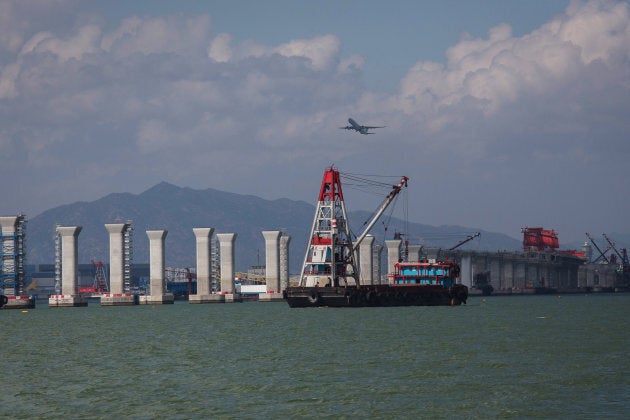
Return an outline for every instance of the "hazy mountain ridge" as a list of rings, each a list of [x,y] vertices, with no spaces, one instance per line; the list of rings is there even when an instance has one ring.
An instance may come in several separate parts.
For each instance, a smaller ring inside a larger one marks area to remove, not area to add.
[[[109,236],[103,224],[132,221],[134,229],[134,263],[149,262],[147,229],[164,229],[168,231],[165,242],[166,266],[195,267],[195,240],[192,227],[213,227],[215,233],[236,232],[235,259],[237,271],[245,270],[251,265],[264,264],[265,256],[263,230],[281,230],[291,236],[290,249],[290,264],[292,273],[300,269],[315,209],[314,204],[287,199],[267,200],[251,195],[243,195],[211,189],[197,190],[162,182],[139,194],[113,193],[91,202],[77,202],[50,209],[29,220],[27,227],[27,260],[29,264],[54,262],[54,237],[56,225],[83,226],[78,239],[79,248],[78,257],[80,263],[88,263],[92,259],[106,262],[109,258]],[[433,226],[408,222],[408,240],[412,243],[449,248],[479,229],[457,226]],[[520,241],[504,234],[481,231],[481,235],[461,248],[492,251],[520,249]],[[387,232],[380,220],[372,231],[378,241],[392,238],[395,232],[401,232],[405,222],[391,218]],[[370,218],[371,212],[355,211],[348,214],[353,232],[359,234],[365,221]]]

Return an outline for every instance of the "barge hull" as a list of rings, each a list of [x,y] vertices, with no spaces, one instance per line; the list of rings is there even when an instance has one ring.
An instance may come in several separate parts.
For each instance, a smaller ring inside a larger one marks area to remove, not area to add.
[[[413,286],[397,287],[386,285],[369,286],[329,287],[289,287],[284,292],[284,297],[291,308],[304,307],[371,307],[394,306],[456,306],[466,302],[468,297],[468,288],[463,285],[456,285],[448,288],[436,286]]]

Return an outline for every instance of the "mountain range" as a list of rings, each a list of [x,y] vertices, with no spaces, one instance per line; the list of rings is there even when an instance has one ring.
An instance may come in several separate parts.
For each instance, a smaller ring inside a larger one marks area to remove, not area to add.
[[[77,202],[52,208],[28,220],[26,235],[27,264],[53,263],[55,250],[55,229],[57,225],[82,227],[78,240],[78,263],[88,263],[93,260],[107,262],[109,258],[109,236],[103,224],[131,222],[133,227],[133,263],[145,263],[149,261],[149,242],[145,230],[164,229],[168,231],[165,241],[165,265],[171,267],[194,267],[196,251],[193,227],[213,227],[215,233],[236,233],[235,250],[235,271],[245,271],[252,265],[265,265],[265,244],[261,231],[266,230],[280,230],[291,237],[289,250],[290,272],[295,273],[300,270],[315,210],[315,204],[287,199],[267,200],[251,195],[243,195],[211,189],[197,190],[162,182],[139,194],[113,193],[92,202]],[[463,245],[460,249],[490,250],[519,250],[522,242],[507,235],[458,226],[432,226],[390,218],[387,227],[380,221],[373,230],[377,243],[392,238],[395,232],[405,231],[410,243],[420,243],[426,246],[449,248],[475,232],[482,233],[479,237]],[[356,211],[348,213],[352,231],[360,233],[362,224],[370,218],[371,212]]]

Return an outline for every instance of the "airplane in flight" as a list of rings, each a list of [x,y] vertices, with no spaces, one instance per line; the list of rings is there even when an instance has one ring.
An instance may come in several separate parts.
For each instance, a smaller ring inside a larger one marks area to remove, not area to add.
[[[368,132],[368,130],[378,128],[384,128],[387,126],[367,126],[359,125],[353,118],[349,118],[348,120],[349,126],[342,127],[338,127],[341,129],[352,130],[354,130],[364,135],[373,134],[375,133]]]

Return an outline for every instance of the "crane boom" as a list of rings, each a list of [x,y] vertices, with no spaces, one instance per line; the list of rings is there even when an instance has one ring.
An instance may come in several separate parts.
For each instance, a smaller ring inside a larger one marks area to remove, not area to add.
[[[614,250],[614,251],[620,259],[621,260],[623,261],[624,257],[619,252],[616,248],[614,244],[608,237],[604,232],[603,235],[604,239],[605,238],[609,245],[610,249]]]
[[[394,199],[397,195],[402,189],[402,188],[407,186],[408,178],[409,177],[403,176],[398,184],[393,186],[391,191],[381,205],[366,227],[360,235],[354,242],[352,248],[353,253],[357,249],[362,241],[367,235],[371,229]]]
[[[609,263],[609,261],[607,257],[605,256],[605,252],[607,252],[610,248],[603,252],[601,250],[591,236],[590,236],[587,231],[586,235],[597,250],[600,254],[600,256],[593,261],[593,262],[600,258],[600,257],[603,258],[606,262],[607,263]]]
[[[480,232],[476,232],[475,234],[471,235],[468,236],[468,237],[449,249],[449,251],[450,251],[454,250],[468,242],[477,237],[480,236]]]

